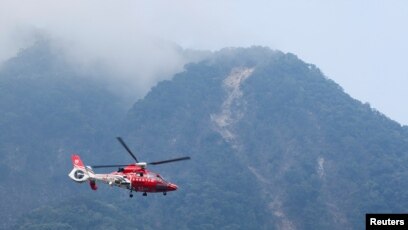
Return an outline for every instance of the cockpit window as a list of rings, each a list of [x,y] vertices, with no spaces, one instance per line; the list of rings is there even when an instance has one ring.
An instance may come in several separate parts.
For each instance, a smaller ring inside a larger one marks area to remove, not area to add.
[[[158,173],[157,175],[157,179],[159,179],[161,181],[165,181]]]
[[[156,176],[156,174],[152,173],[148,173],[146,176],[149,178],[155,178]]]

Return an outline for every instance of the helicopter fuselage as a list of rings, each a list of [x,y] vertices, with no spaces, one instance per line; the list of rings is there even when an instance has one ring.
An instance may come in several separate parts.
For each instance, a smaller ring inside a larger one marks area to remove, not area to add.
[[[71,179],[79,183],[88,182],[93,190],[97,190],[96,182],[99,181],[107,184],[111,186],[116,186],[130,190],[130,197],[133,197],[132,192],[143,192],[143,196],[145,196],[149,193],[162,192],[165,196],[167,192],[177,190],[178,186],[166,181],[158,174],[146,169],[147,165],[157,165],[188,160],[192,158],[186,156],[184,157],[174,158],[160,161],[148,162],[140,162],[126,144],[121,137],[117,137],[117,139],[135,161],[135,164],[119,165],[109,165],[85,166],[80,158],[80,156],[76,154],[72,155],[73,170],[68,174]],[[118,168],[118,170],[114,172],[106,174],[98,174],[94,173],[93,169],[100,168],[113,168],[111,167]]]
[[[73,170],[69,173],[69,177],[73,180],[79,183],[88,182],[93,190],[97,190],[96,182],[99,181],[107,184],[111,186],[115,186],[130,190],[130,195],[132,198],[132,191],[139,192],[143,192],[143,196],[147,193],[163,192],[164,196],[168,192],[177,190],[177,185],[164,180],[160,175],[137,165],[129,165],[123,168],[119,168],[119,170],[108,174],[99,174],[95,173],[90,166],[84,166],[79,156],[80,155],[72,155],[72,161],[74,166]]]

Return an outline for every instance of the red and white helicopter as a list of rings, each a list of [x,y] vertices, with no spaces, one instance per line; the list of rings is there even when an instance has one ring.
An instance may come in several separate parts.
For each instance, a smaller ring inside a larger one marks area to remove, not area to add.
[[[81,183],[88,181],[92,190],[97,190],[96,181],[100,181],[106,183],[111,186],[115,186],[130,190],[129,196],[133,197],[132,191],[143,192],[143,196],[147,196],[147,193],[162,192],[165,196],[167,192],[177,190],[177,185],[164,180],[160,175],[146,169],[146,165],[155,165],[191,159],[188,157],[184,157],[167,160],[145,163],[147,162],[139,162],[135,156],[122,139],[121,137],[117,137],[118,140],[131,156],[135,160],[135,164],[121,165],[107,165],[85,166],[78,155],[72,155],[72,160],[74,168],[72,170],[69,174],[69,177],[76,182]],[[107,174],[96,174],[91,168],[107,168],[109,167],[119,167],[118,171]]]

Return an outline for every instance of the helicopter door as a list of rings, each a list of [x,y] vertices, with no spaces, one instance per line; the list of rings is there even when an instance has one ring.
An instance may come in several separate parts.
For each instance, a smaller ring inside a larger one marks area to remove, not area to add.
[[[140,173],[144,176],[140,176],[140,175],[141,174],[137,173],[132,183],[132,186],[135,191],[145,191],[145,188],[144,188],[146,177],[142,174],[144,173]]]

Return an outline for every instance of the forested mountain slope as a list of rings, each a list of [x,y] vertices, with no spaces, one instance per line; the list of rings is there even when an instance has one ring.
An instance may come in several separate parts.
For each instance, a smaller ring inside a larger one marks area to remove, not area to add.
[[[214,226],[230,226],[217,222],[219,215],[243,227],[249,222],[254,228],[301,229],[350,229],[363,227],[363,215],[368,212],[403,212],[407,204],[405,189],[408,185],[404,178],[407,174],[407,129],[373,109],[344,93],[340,86],[328,79],[314,66],[303,62],[295,56],[258,47],[248,49],[225,49],[217,53],[209,60],[188,66],[185,72],[176,75],[172,81],[162,82],[132,108],[128,115],[126,126],[133,143],[150,156],[160,156],[164,153],[187,152],[193,157],[192,167],[185,176],[189,186],[207,183],[218,190],[206,190],[201,192],[225,203],[215,210],[213,200],[197,197],[199,202],[188,205],[194,209],[215,211],[202,216],[203,220],[209,216],[213,217]],[[185,193],[190,194],[192,190],[188,189]]]
[[[21,51],[19,55],[3,64],[0,70],[0,170],[2,177],[0,185],[0,200],[1,204],[0,216],[2,220],[0,227],[5,227],[16,219],[20,215],[37,206],[56,202],[73,196],[74,191],[67,187],[70,183],[66,176],[71,167],[69,156],[74,152],[79,152],[83,155],[92,159],[99,159],[91,153],[106,150],[106,139],[111,140],[112,129],[124,116],[126,108],[122,105],[120,100],[95,79],[79,74],[77,70],[64,61],[61,55],[54,53],[50,46],[45,40],[28,49]]]
[[[58,197],[62,201],[52,203],[28,212],[20,218],[16,227],[38,229],[47,228],[75,229],[79,226],[91,229],[119,229],[125,227],[145,229],[362,229],[364,225],[364,215],[368,212],[406,212],[407,202],[407,172],[408,130],[375,110],[344,93],[340,86],[325,77],[317,67],[303,62],[294,55],[262,47],[222,49],[202,62],[188,64],[183,72],[175,75],[172,80],[160,82],[142,99],[136,102],[123,119],[117,118],[121,123],[109,133],[103,132],[102,127],[93,125],[87,118],[94,116],[102,121],[114,120],[99,116],[97,101],[90,106],[89,115],[82,107],[77,110],[84,115],[81,126],[84,136],[107,138],[111,134],[110,146],[116,145],[114,137],[121,134],[140,159],[151,161],[186,155],[192,156],[192,160],[150,168],[178,185],[180,189],[164,197],[160,194],[150,194],[146,197],[139,196],[129,199],[126,191],[103,189],[93,193],[83,186],[55,181],[56,185],[68,187],[69,192],[75,191],[77,196]],[[84,155],[84,163],[120,163],[131,160],[119,146],[99,149],[87,141],[78,143],[64,142],[66,148]],[[46,153],[33,144],[33,158],[45,157],[47,153],[55,157],[55,152]],[[16,138],[7,139],[3,133],[1,145],[14,147]],[[67,169],[60,168],[49,174],[56,178],[60,176],[66,177]],[[64,151],[57,159],[69,164],[69,151]],[[108,115],[120,111],[115,107],[106,107]],[[97,99],[105,97],[115,100],[102,90]],[[57,133],[53,134],[71,138],[71,133]],[[52,127],[62,125],[57,121]],[[110,158],[115,162],[104,162]],[[20,172],[27,172],[25,167]]]

